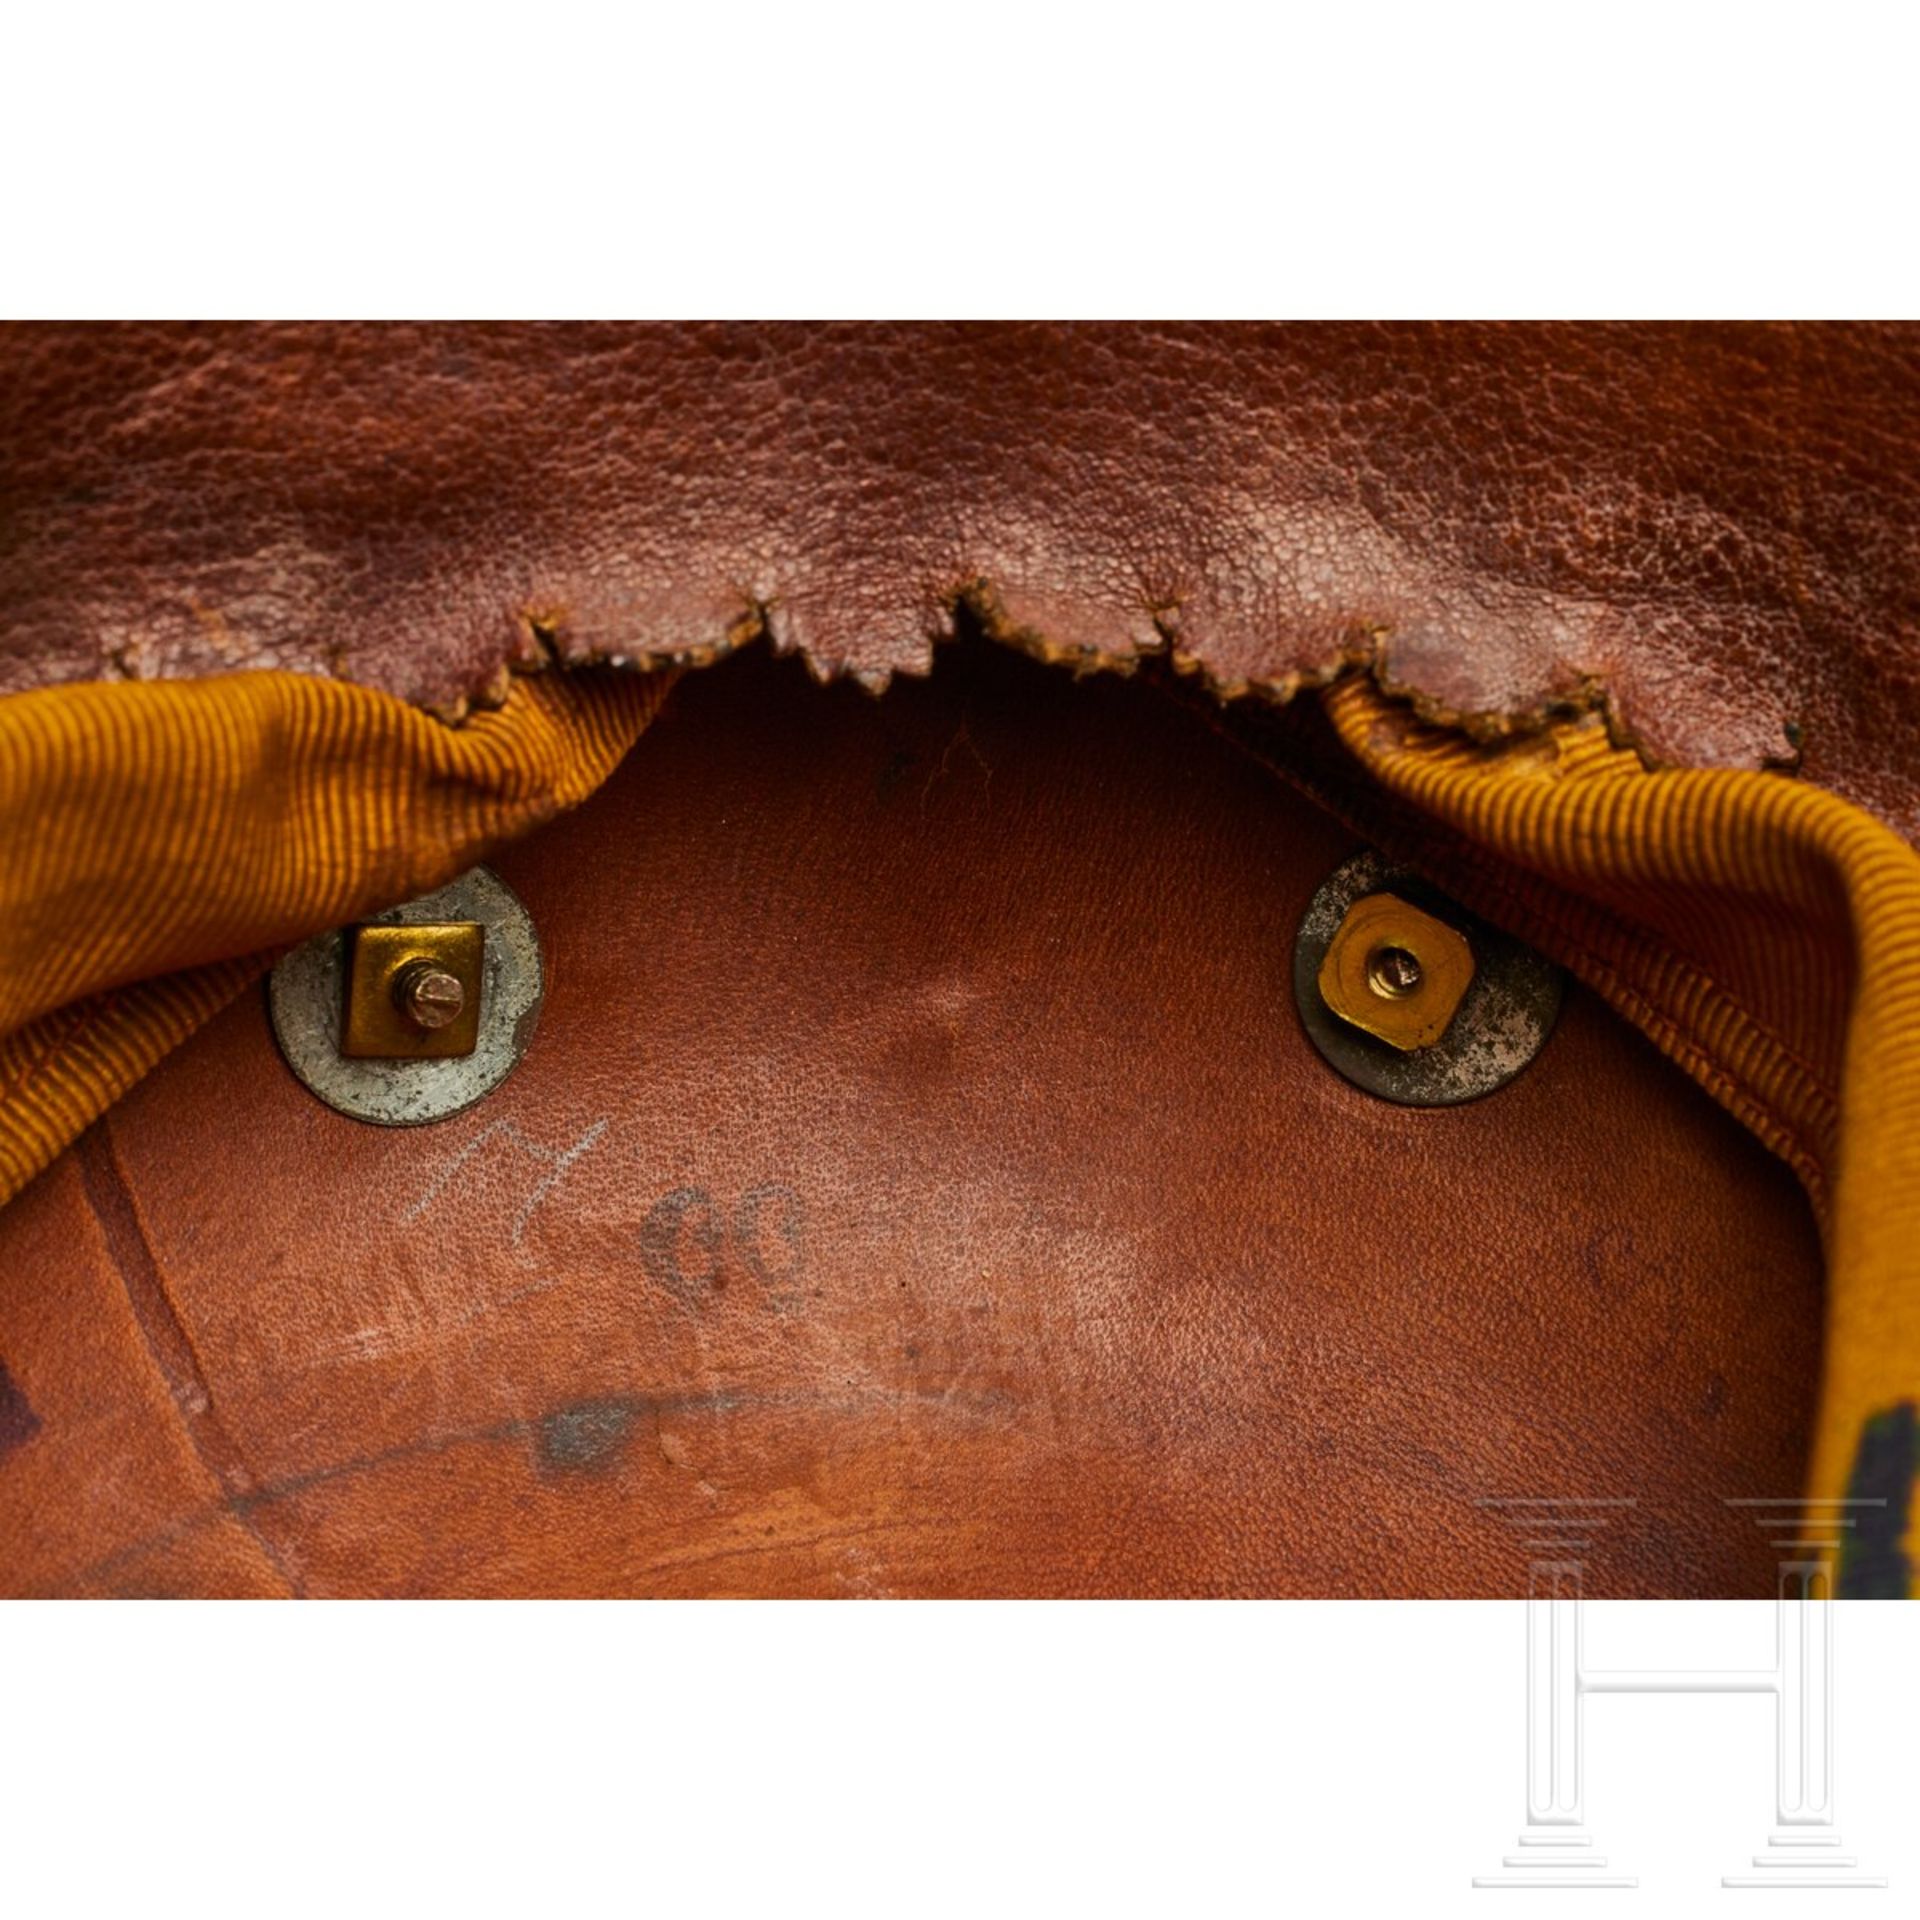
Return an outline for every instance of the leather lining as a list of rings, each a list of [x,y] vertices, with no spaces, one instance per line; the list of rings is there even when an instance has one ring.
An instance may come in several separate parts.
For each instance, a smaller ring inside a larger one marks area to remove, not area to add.
[[[1583,990],[1530,1071],[1492,1100],[1441,1113],[1387,1107],[1332,1075],[1299,1030],[1288,977],[1297,917],[1352,837],[1151,685],[1070,681],[991,647],[963,646],[880,703],[757,656],[688,679],[604,789],[564,822],[495,856],[543,930],[551,987],[535,1048],[488,1103],[446,1126],[389,1133],[321,1109],[280,1067],[257,994],[231,1004],[0,1215],[0,1346],[42,1424],[0,1471],[0,1530],[27,1543],[9,1577],[40,1592],[1491,1593],[1525,1590],[1524,1547],[1474,1504],[1489,1494],[1634,1493],[1643,1514],[1595,1553],[1596,1593],[1765,1592],[1769,1547],[1716,1497],[1799,1485],[1819,1358],[1819,1243],[1788,1173]],[[96,1353],[157,1288],[198,1371]]]
[[[1360,664],[1427,719],[1493,738],[1591,708],[1655,764],[1740,768],[1783,763],[1920,836],[1913,737],[1920,720],[1920,330],[1903,326],[361,326],[10,328],[0,360],[0,689],[78,677],[192,675],[263,664],[336,674],[454,714],[502,699],[510,666],[626,659],[701,663],[756,637],[877,689],[895,672],[922,673],[960,614],[1052,661],[1120,668],[1163,651],[1220,695],[1282,698]]]

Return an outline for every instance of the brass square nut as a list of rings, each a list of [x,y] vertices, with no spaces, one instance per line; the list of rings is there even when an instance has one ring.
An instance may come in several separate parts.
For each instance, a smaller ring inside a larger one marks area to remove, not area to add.
[[[347,974],[347,999],[340,1052],[348,1058],[409,1060],[463,1057],[474,1053],[479,1036],[485,927],[477,922],[440,924],[380,924],[352,929]]]
[[[1337,1016],[1398,1050],[1412,1051],[1432,1046],[1443,1037],[1473,980],[1475,964],[1471,946],[1457,930],[1393,894],[1381,892],[1353,902],[1326,951],[1317,982],[1326,1006]]]

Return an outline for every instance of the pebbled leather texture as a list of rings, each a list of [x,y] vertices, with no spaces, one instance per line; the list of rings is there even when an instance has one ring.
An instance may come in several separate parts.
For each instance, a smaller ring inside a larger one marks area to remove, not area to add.
[[[262,663],[336,673],[448,710],[498,696],[509,661],[706,657],[764,631],[829,675],[919,674],[962,603],[998,635],[1067,661],[1121,665],[1164,646],[1220,690],[1277,695],[1361,659],[1431,716],[1496,733],[1593,700],[1657,763],[1745,767],[1802,758],[1805,773],[1920,840],[1920,331],[1910,326],[756,326],[13,326],[0,333],[0,690],[103,674],[197,674]]]
[[[496,862],[533,911],[550,961],[549,1000],[522,1068],[478,1109],[434,1128],[382,1131],[324,1109],[286,1072],[251,993],[171,1058],[0,1216],[0,1582],[9,1591],[91,1593],[1490,1594],[1526,1591],[1525,1545],[1475,1503],[1490,1496],[1633,1496],[1588,1554],[1591,1593],[1770,1595],[1773,1548],[1721,1499],[1798,1492],[1819,1362],[1820,1248],[1792,1176],[1582,988],[1540,1058],[1503,1093],[1458,1110],[1412,1111],[1370,1099],[1329,1070],[1302,1033],[1289,991],[1294,929],[1352,838],[1157,684],[1167,670],[1079,685],[995,647],[966,644],[877,702],[754,652],[684,682],[637,751],[592,801]]]

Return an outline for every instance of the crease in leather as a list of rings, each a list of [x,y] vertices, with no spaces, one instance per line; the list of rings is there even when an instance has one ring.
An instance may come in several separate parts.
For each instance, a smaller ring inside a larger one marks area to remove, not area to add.
[[[1747,771],[1650,772],[1593,718],[1560,722],[1542,740],[1492,747],[1424,723],[1358,675],[1327,689],[1323,708],[1354,764],[1425,835],[1440,879],[1570,966],[1800,1173],[1821,1221],[1829,1263],[1825,1369],[1809,1492],[1839,1498],[1865,1422],[1916,1392],[1913,1247],[1920,1244],[1920,855],[1857,807],[1808,785]],[[502,708],[451,731],[392,697],[313,678],[264,671],[198,683],[67,687],[0,700],[0,821],[17,856],[0,877],[0,1076],[0,1194],[12,1193],[149,1066],[240,991],[287,942],[427,889],[594,790],[660,708],[665,678],[601,669],[515,681]]]

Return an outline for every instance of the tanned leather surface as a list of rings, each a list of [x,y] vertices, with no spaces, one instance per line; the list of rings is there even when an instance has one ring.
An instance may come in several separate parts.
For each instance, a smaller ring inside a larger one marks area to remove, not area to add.
[[[1144,675],[1076,684],[997,647],[965,645],[877,701],[754,652],[690,679],[602,794],[497,863],[535,915],[551,967],[547,1007],[521,1069],[479,1108],[439,1126],[388,1132],[328,1111],[278,1061],[260,996],[249,996],[167,1062],[0,1218],[0,1584],[13,1593],[1411,1594],[1524,1592],[1524,1539],[1475,1505],[1494,1496],[1635,1498],[1587,1552],[1593,1593],[1770,1594],[1774,1550],[1722,1497],[1796,1494],[1818,1363],[1820,1252],[1789,1174],[1593,997],[1574,988],[1549,1046],[1505,1092],[1466,1108],[1416,1112],[1371,1099],[1329,1070],[1303,1036],[1289,991],[1293,934],[1313,889],[1353,847],[1344,831]]]
[[[104,674],[196,674],[258,663],[334,672],[449,710],[499,694],[509,661],[707,656],[763,631],[828,674],[919,673],[962,602],[993,631],[1051,657],[1119,665],[1164,646],[1222,691],[1279,694],[1359,660],[1435,715],[1496,733],[1596,699],[1654,761],[1708,767],[1787,762],[1920,839],[1920,329],[1846,326],[709,326],[12,327],[0,334],[0,690]]]

